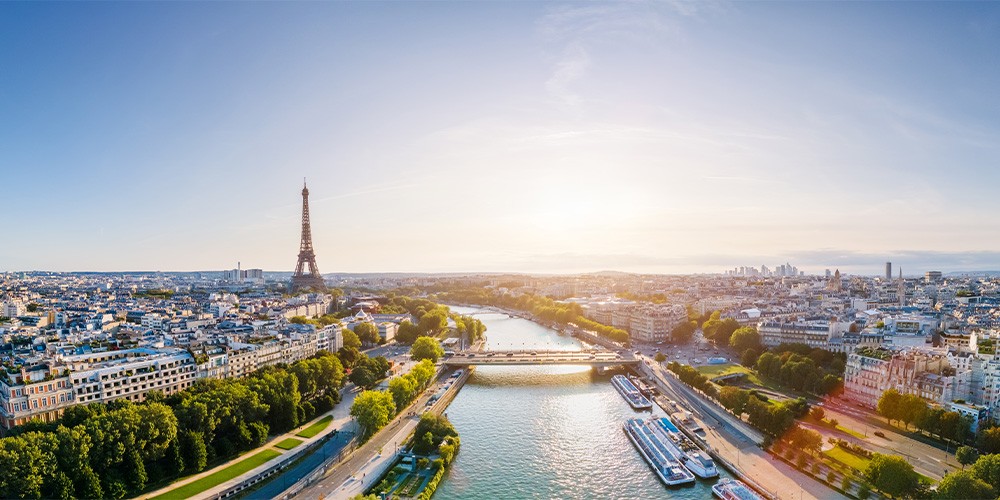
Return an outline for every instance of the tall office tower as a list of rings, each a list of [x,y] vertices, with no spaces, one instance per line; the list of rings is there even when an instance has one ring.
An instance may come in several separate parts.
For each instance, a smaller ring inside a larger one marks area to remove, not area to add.
[[[320,291],[326,291],[326,286],[316,264],[315,255],[312,244],[308,199],[309,192],[304,182],[302,193],[303,200],[300,250],[296,267],[291,283],[292,292],[308,289]]]
[[[886,262],[885,275],[886,282],[887,281],[891,281],[892,279],[892,266],[891,262]]]

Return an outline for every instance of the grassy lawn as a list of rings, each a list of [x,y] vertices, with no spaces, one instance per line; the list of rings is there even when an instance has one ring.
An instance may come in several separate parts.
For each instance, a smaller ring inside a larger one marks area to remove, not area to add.
[[[289,450],[297,446],[303,442],[302,440],[294,438],[287,438],[275,444],[276,447],[285,450]]]
[[[280,453],[273,450],[264,450],[212,474],[160,495],[149,500],[181,500],[190,498],[208,489],[216,486],[254,469],[280,455]]]
[[[323,430],[329,425],[332,420],[332,416],[329,415],[316,422],[297,434],[297,436],[305,438],[309,438],[313,437]]]
[[[870,460],[850,453],[843,449],[836,446],[828,450],[822,452],[824,454],[832,459],[848,466],[861,472],[865,470],[870,462]]]
[[[705,365],[696,367],[697,371],[710,378],[737,373],[741,373],[745,374],[747,380],[751,383],[759,386],[766,387],[766,386],[753,371],[741,365],[732,363],[713,365]]]

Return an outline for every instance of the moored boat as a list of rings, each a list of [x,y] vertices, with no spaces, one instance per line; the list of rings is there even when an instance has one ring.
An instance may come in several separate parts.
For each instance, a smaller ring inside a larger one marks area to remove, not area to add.
[[[750,487],[738,480],[723,478],[718,481],[712,488],[713,494],[723,500],[765,500],[759,495],[750,488]]]
[[[685,435],[665,416],[654,420],[656,430],[662,434],[670,445],[675,458],[689,470],[702,479],[718,477],[718,470],[714,462],[710,457]]]
[[[666,449],[666,446],[647,424],[640,419],[629,419],[623,425],[623,429],[630,440],[659,478],[666,484],[671,486],[694,482],[694,476],[676,461]]]
[[[611,380],[612,384],[616,389],[630,405],[634,410],[648,410],[652,408],[652,404],[650,400],[641,394],[632,382],[622,375],[614,375]]]

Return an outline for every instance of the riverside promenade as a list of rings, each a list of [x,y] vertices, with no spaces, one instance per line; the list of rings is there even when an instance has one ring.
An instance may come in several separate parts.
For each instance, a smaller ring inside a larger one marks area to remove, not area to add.
[[[362,493],[376,483],[395,461],[397,453],[405,444],[419,421],[419,415],[425,410],[437,414],[442,414],[471,375],[472,369],[462,369],[462,375],[457,377],[445,393],[431,405],[427,407],[427,402],[445,384],[450,380],[451,370],[441,371],[434,384],[420,395],[409,407],[405,409],[385,427],[372,436],[368,441],[335,466],[330,468],[321,478],[309,484],[299,484],[283,493],[279,498],[313,499],[346,499]]]

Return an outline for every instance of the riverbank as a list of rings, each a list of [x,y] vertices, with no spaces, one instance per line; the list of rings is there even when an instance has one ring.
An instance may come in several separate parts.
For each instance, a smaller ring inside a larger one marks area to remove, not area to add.
[[[452,370],[440,369],[434,382],[409,406],[398,414],[391,422],[376,433],[365,443],[344,459],[320,476],[294,486],[281,494],[278,498],[298,498],[309,499],[332,498],[348,498],[362,493],[377,483],[396,461],[398,451],[402,448],[419,421],[419,415],[426,411],[441,415],[464,385],[473,371],[464,369],[462,375],[450,380]],[[444,384],[452,380],[451,384],[437,400],[428,404],[432,396],[442,389]]]
[[[719,463],[739,477],[771,497],[785,500],[802,499],[843,499],[847,497],[788,465],[775,459],[759,446],[764,437],[744,422],[737,419],[678,380],[673,374],[654,363],[640,365],[645,375],[656,382],[657,386],[662,392],[688,409],[703,432],[691,434],[697,437],[696,442],[703,443],[714,458],[718,457]],[[669,401],[663,401],[664,409],[670,411]]]

